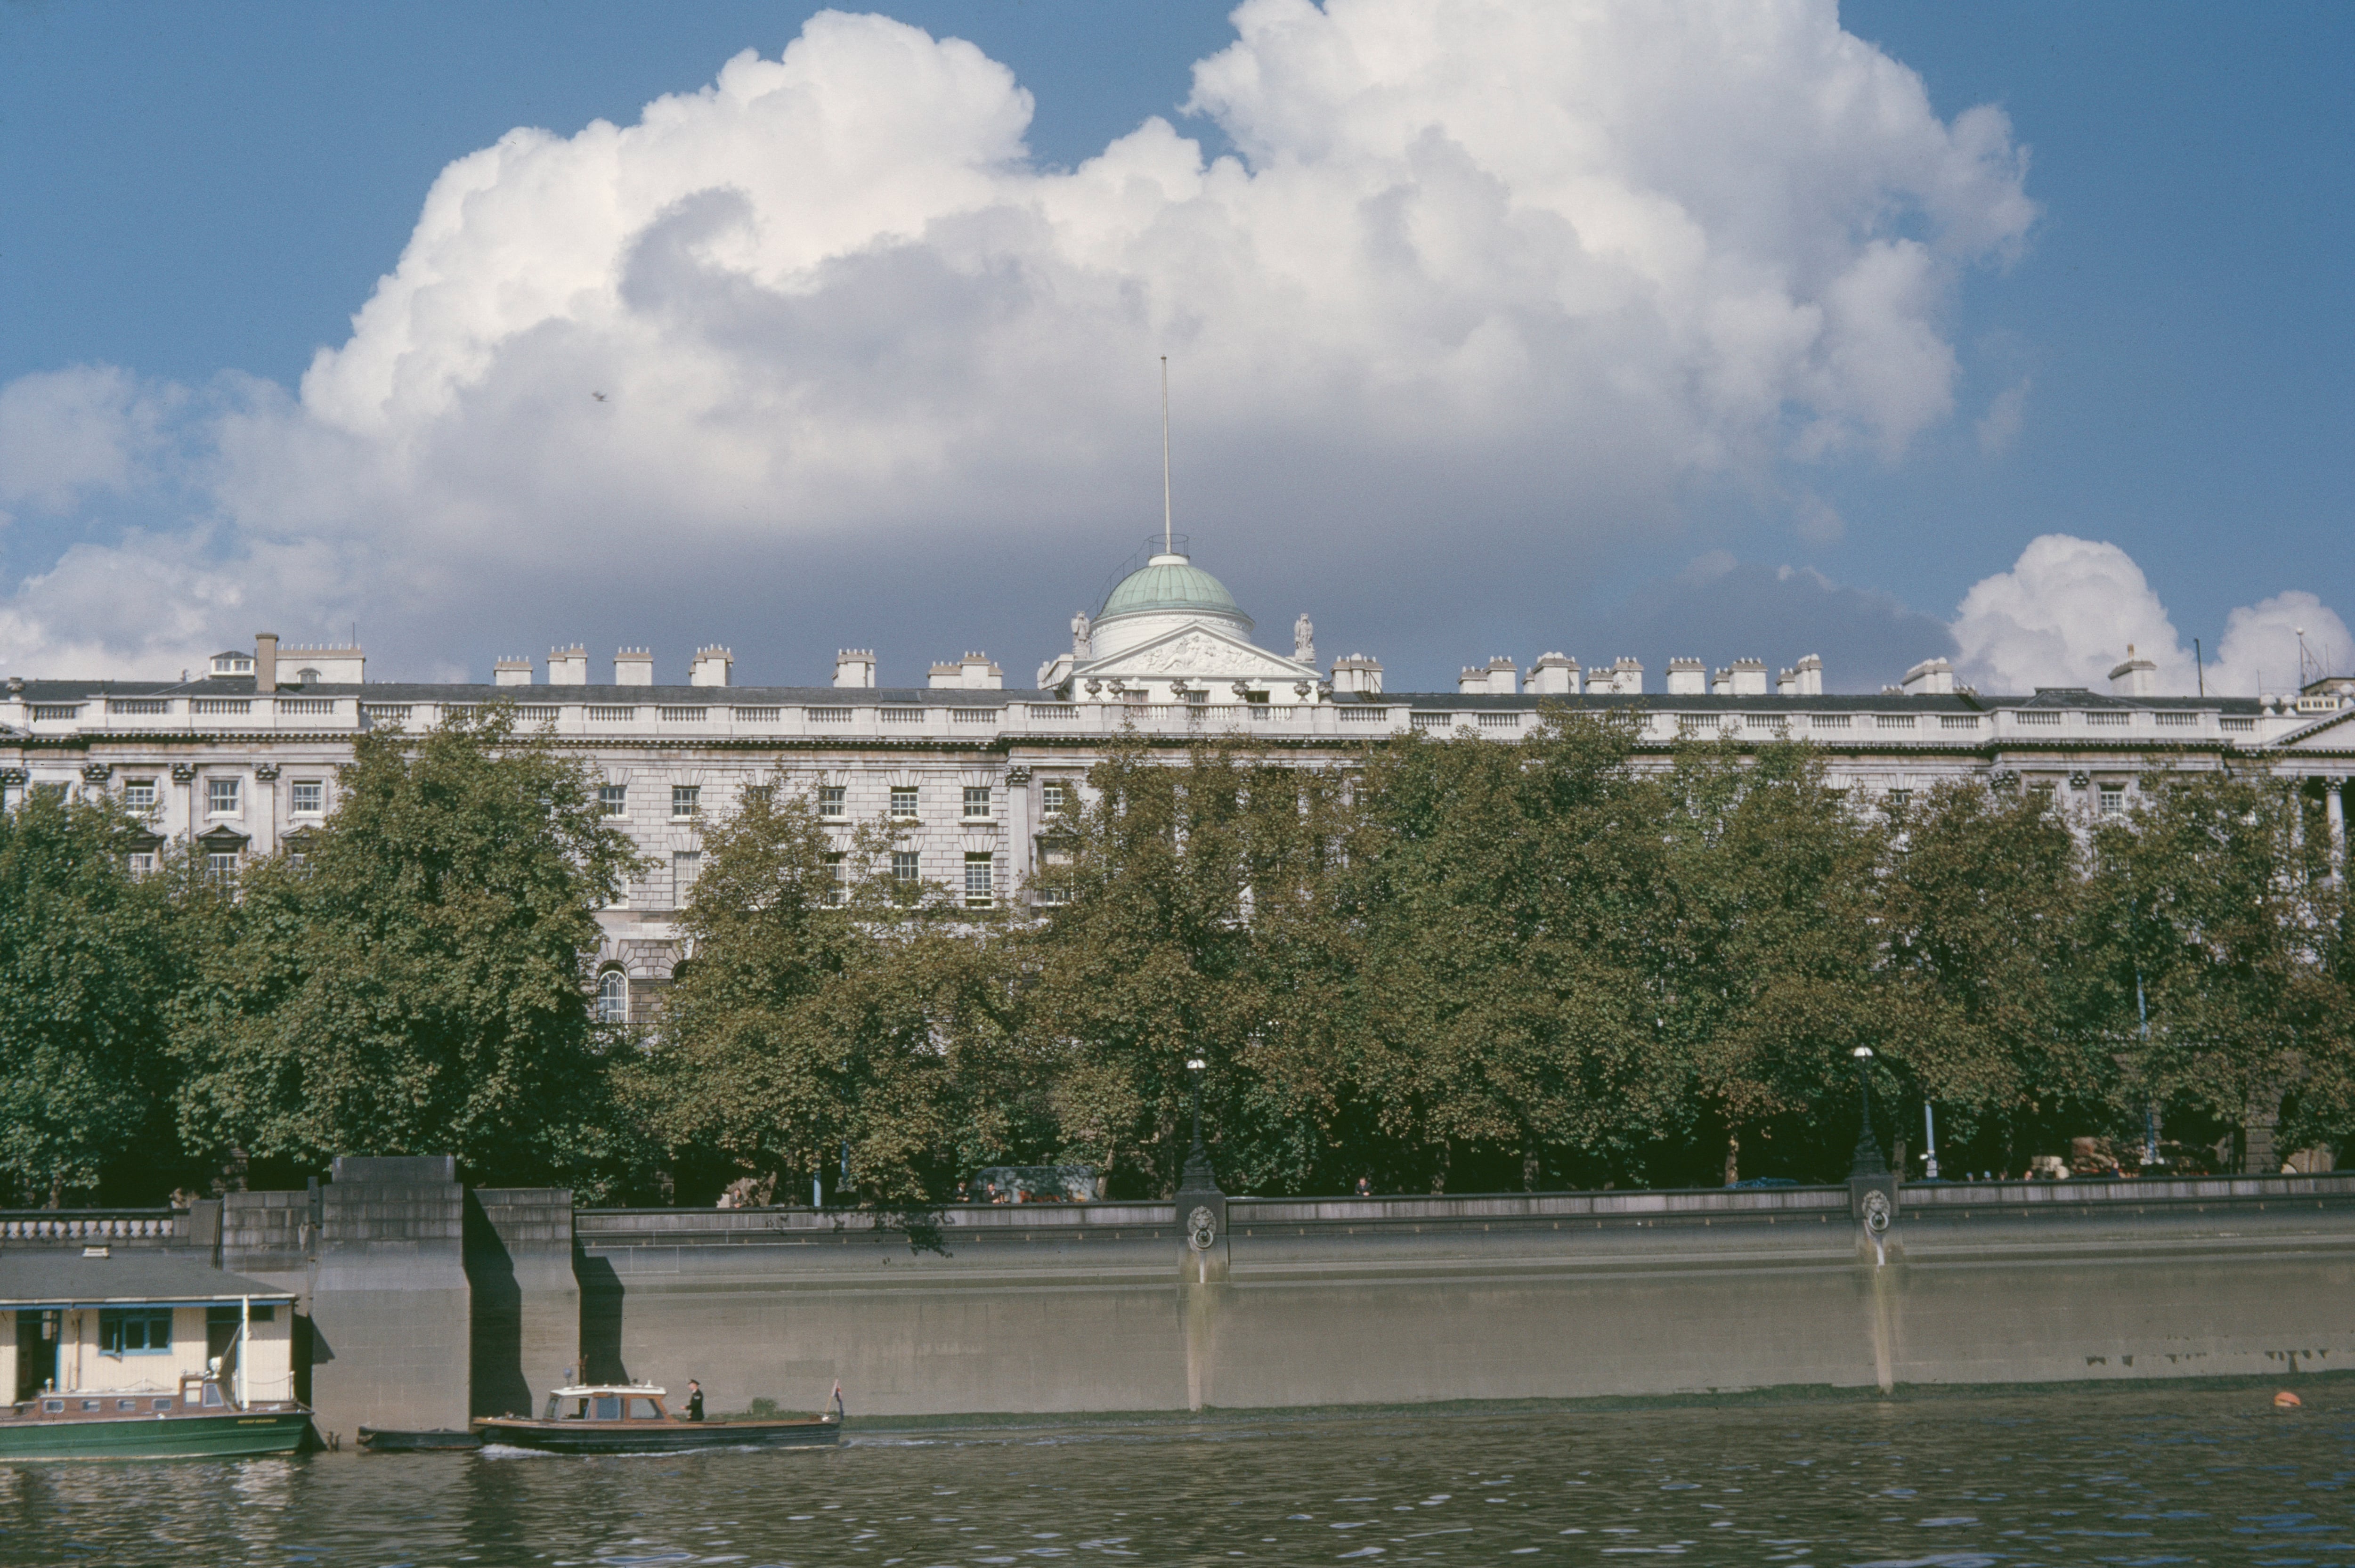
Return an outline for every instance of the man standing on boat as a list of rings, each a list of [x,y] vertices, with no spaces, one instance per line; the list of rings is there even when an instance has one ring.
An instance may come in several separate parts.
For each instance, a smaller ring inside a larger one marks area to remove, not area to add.
[[[698,1381],[690,1379],[688,1385],[688,1394],[686,1410],[682,1419],[691,1422],[700,1422],[704,1420],[704,1395]]]

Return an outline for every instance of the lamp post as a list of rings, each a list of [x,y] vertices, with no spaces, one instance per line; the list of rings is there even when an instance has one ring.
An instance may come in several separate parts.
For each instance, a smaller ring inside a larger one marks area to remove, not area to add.
[[[1884,1176],[1890,1173],[1881,1148],[1873,1133],[1870,1100],[1869,1071],[1874,1053],[1870,1047],[1859,1046],[1851,1052],[1857,1063],[1860,1099],[1860,1127],[1852,1157],[1850,1179]]]
[[[1186,1062],[1191,1084],[1191,1111],[1192,1127],[1190,1147],[1183,1169],[1180,1186],[1185,1189],[1206,1189],[1215,1186],[1201,1133],[1201,1096],[1202,1076],[1207,1061],[1196,1056]]]

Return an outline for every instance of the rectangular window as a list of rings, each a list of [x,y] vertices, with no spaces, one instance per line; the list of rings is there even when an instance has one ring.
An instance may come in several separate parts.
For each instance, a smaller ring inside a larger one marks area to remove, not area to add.
[[[135,779],[124,781],[123,801],[125,807],[134,812],[145,812],[153,810],[157,805],[157,784],[155,779]]]
[[[818,788],[819,816],[825,818],[841,818],[847,815],[846,786],[837,785],[825,785]]]
[[[825,895],[825,902],[830,906],[838,907],[847,903],[848,898],[849,867],[846,852],[828,852],[824,858],[830,881]]]
[[[963,792],[963,816],[967,819],[988,818],[991,815],[991,804],[992,789],[988,786],[965,786]]]
[[[2122,816],[2125,812],[2125,785],[2105,784],[2099,786],[2098,809],[2101,816],[2106,817]]]
[[[1913,791],[1909,788],[1891,788],[1886,793],[1887,808],[1893,812],[1904,810],[1911,801]]]
[[[172,1312],[170,1308],[131,1307],[100,1309],[100,1335],[102,1353],[113,1356],[169,1352],[172,1343]]]
[[[291,785],[291,809],[294,815],[321,815],[324,811],[325,782],[313,780],[296,780]]]
[[[890,794],[890,814],[892,818],[904,820],[914,819],[919,816],[919,792],[916,786],[891,786]]]
[[[1038,848],[1040,868],[1039,898],[1047,905],[1062,905],[1071,901],[1070,889],[1062,879],[1068,877],[1073,858],[1071,845],[1067,841],[1042,841]]]
[[[915,883],[921,880],[921,854],[915,851],[893,851],[891,858],[892,877],[896,883]]]
[[[699,785],[674,785],[671,790],[671,816],[674,820],[692,818],[699,814]]]
[[[1059,812],[1065,808],[1068,798],[1067,785],[1060,781],[1049,781],[1041,784],[1041,802],[1043,809],[1050,813]]]
[[[994,868],[994,855],[987,852],[966,852],[964,859],[964,906],[970,908],[989,908],[994,902],[993,871]]]
[[[672,856],[673,883],[673,908],[681,908],[686,905],[699,873],[701,855],[699,851],[675,851]]]
[[[773,805],[774,786],[770,784],[747,785],[743,792],[743,803],[747,807],[755,806],[768,807]]]
[[[227,884],[234,880],[239,857],[235,851],[208,851],[205,858],[207,880],[217,884]]]
[[[240,779],[214,777],[207,780],[208,815],[218,816],[238,815],[240,807]]]
[[[300,851],[291,851],[288,855],[288,865],[298,873],[307,871],[309,859],[308,855]]]
[[[150,875],[156,869],[156,854],[153,851],[132,851],[127,858],[129,871],[135,876]]]
[[[603,784],[599,787],[599,799],[602,814],[606,818],[617,818],[625,816],[627,812],[627,787],[623,784]]]

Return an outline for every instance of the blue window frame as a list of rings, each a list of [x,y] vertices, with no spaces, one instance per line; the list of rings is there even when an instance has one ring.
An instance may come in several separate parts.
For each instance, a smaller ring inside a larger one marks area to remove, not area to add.
[[[172,1310],[167,1307],[155,1308],[138,1307],[131,1308],[101,1308],[99,1319],[101,1353],[117,1356],[169,1352],[172,1341]]]

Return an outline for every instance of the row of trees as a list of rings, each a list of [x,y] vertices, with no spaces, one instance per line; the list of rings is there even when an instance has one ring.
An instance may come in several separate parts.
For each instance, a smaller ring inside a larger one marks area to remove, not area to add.
[[[2048,793],[1961,782],[1875,810],[1844,799],[1806,746],[1693,745],[1665,769],[1636,766],[1625,719],[1561,710],[1522,745],[1404,737],[1337,769],[1212,743],[1175,763],[1139,745],[1113,751],[1057,822],[1050,904],[971,911],[949,889],[893,879],[890,822],[839,835],[783,788],[705,827],[702,875],[680,917],[692,951],[653,1030],[595,1025],[582,999],[596,918],[638,868],[580,764],[490,715],[423,736],[364,738],[326,831],[220,888],[181,861],[134,879],[122,851],[141,827],[101,805],[34,797],[0,825],[0,1161],[22,1202],[95,1190],[145,1198],[240,1159],[299,1175],[336,1152],[454,1151],[485,1182],[563,1181],[602,1200],[707,1201],[730,1180],[904,1208],[941,1200],[985,1163],[1088,1162],[1121,1194],[1167,1190],[1183,1160],[1189,1060],[1199,1059],[1213,1159],[1230,1190],[1280,1191],[1711,1183],[1739,1176],[1837,1177],[1856,1133],[1855,1048],[1870,1046],[1885,1142],[1935,1107],[1947,1169],[2012,1169],[2090,1135],[2132,1154],[2162,1135],[2175,1160],[2278,1120],[2281,1147],[2338,1143],[2355,1120],[2355,1005],[2344,895],[2318,804],[2265,777],[2208,772],[2153,775],[2131,814],[2087,823]]]

